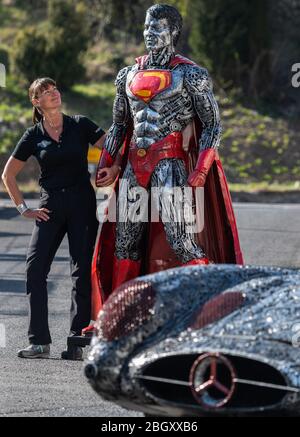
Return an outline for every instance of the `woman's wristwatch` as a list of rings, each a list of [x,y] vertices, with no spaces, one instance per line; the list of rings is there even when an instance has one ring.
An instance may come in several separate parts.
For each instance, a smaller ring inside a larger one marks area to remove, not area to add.
[[[22,216],[29,208],[26,204],[25,202],[22,203],[16,206],[17,209]]]

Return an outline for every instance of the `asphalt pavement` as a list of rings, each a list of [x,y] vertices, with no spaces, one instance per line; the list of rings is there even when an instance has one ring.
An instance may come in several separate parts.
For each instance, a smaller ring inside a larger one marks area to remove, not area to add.
[[[48,280],[49,298],[49,320],[53,343],[51,349],[51,358],[47,360],[25,360],[16,357],[17,349],[27,345],[27,300],[25,292],[24,272],[26,252],[33,226],[32,222],[19,216],[9,200],[0,200],[0,364],[0,416],[93,416],[104,417],[141,416],[139,412],[130,412],[118,407],[111,403],[102,401],[89,386],[83,374],[83,362],[61,361],[60,352],[65,349],[68,332],[71,283],[69,276],[69,266],[68,243],[65,237],[54,261]],[[255,264],[300,267],[300,205],[286,204],[282,205],[239,203],[234,205],[243,253],[246,264]],[[26,200],[27,204],[34,206],[38,200]]]

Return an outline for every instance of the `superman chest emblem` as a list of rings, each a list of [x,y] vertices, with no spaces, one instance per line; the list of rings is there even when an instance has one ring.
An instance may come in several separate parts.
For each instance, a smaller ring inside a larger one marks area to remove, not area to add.
[[[172,79],[171,72],[167,70],[143,70],[137,72],[132,79],[129,85],[129,88],[132,94],[147,103],[154,97],[158,94],[165,90],[170,86]]]

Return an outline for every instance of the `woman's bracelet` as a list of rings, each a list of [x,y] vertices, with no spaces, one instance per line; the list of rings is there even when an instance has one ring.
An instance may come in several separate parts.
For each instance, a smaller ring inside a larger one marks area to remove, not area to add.
[[[26,204],[25,202],[22,203],[16,206],[17,209],[22,216],[29,208]]]

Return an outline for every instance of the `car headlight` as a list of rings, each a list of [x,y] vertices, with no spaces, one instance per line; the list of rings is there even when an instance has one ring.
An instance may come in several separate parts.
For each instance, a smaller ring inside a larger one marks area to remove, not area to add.
[[[133,332],[150,319],[154,312],[153,309],[155,302],[155,292],[150,281],[135,281],[127,281],[119,287],[111,294],[100,312],[96,327],[98,331],[98,338],[107,341],[117,340]]]

